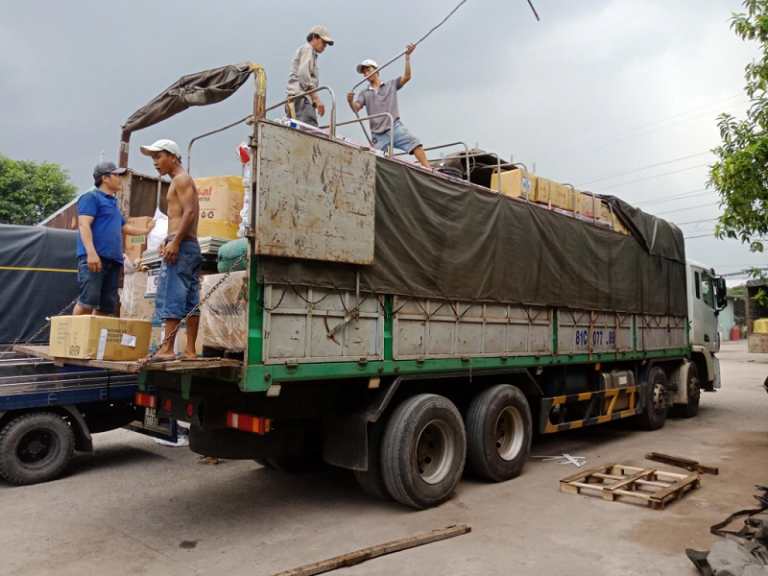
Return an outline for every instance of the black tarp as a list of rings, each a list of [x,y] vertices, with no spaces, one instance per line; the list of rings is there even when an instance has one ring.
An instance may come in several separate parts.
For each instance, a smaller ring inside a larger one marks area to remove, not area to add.
[[[431,176],[390,160],[377,159],[376,183],[375,264],[359,267],[361,289],[377,293],[476,302],[495,302],[635,313],[687,315],[683,234],[673,224],[646,214],[616,199],[610,201],[623,222],[630,226],[637,237],[627,236],[521,201]],[[350,289],[355,289],[355,268],[351,265],[312,261],[259,257],[258,281]]]
[[[46,317],[57,314],[78,296],[76,245],[77,231],[53,229],[37,226],[0,225],[0,343],[24,342],[46,323]],[[48,341],[47,330],[36,341]]]
[[[193,106],[204,106],[220,102],[228,98],[243,85],[256,66],[249,62],[235,64],[184,76],[143,107],[130,116],[123,127],[123,133],[131,133],[156,124],[173,116]]]

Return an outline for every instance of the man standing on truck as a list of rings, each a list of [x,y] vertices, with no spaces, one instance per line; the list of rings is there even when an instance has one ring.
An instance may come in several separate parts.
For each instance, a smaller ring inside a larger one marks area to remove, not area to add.
[[[317,63],[318,54],[324,52],[326,46],[333,46],[334,42],[329,35],[328,29],[323,26],[314,26],[307,37],[307,43],[303,45],[297,50],[291,63],[291,68],[287,88],[287,96],[291,97],[319,87],[319,69]],[[286,106],[286,113],[292,118],[318,128],[317,114],[324,117],[325,107],[316,92],[290,102]]]
[[[80,196],[78,200],[78,239],[77,243],[78,275],[80,290],[78,301],[72,315],[85,315],[110,316],[114,314],[120,271],[123,264],[123,234],[138,236],[147,234],[155,227],[153,220],[146,229],[127,224],[118,207],[116,193],[122,190],[122,176],[128,169],[117,167],[113,162],[101,162],[94,169],[93,175],[95,188]]]
[[[394,147],[414,155],[422,166],[430,168],[427,158],[420,140],[409,132],[407,128],[400,122],[400,117],[397,93],[411,78],[410,56],[415,49],[415,45],[409,44],[406,50],[406,61],[404,74],[397,79],[384,82],[380,79],[379,74],[375,73],[366,79],[370,84],[369,88],[359,93],[356,100],[354,92],[348,93],[348,100],[357,112],[365,106],[368,116],[385,113],[390,113],[394,121]],[[386,152],[390,145],[390,123],[388,118],[382,117],[369,120],[375,147]],[[376,71],[378,67],[376,62],[370,59],[364,61],[356,67],[357,72],[366,76]]]
[[[192,178],[182,167],[180,151],[177,144],[170,140],[162,139],[149,146],[140,147],[143,154],[152,157],[155,167],[161,176],[170,175],[171,183],[167,196],[168,210],[168,235],[159,248],[162,261],[156,296],[156,311],[158,318],[166,322],[165,332],[166,337],[174,331],[180,323],[199,303],[199,280],[202,264],[202,257],[197,235],[199,208],[197,189]],[[187,321],[187,345],[181,357],[186,360],[196,360],[196,342],[200,313],[198,309]],[[166,339],[155,356],[158,361],[170,361],[175,359],[174,348],[174,339]]]

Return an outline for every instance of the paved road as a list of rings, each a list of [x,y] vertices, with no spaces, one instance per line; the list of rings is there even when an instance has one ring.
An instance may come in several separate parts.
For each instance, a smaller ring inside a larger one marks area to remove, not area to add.
[[[95,456],[78,456],[70,474],[56,482],[30,487],[0,486],[0,575],[199,575],[262,576],[368,546],[460,523],[472,525],[472,534],[377,559],[343,571],[344,576],[436,574],[601,575],[697,574],[683,554],[685,548],[707,549],[715,539],[707,528],[736,510],[753,506],[753,485],[768,483],[768,397],[761,385],[768,372],[768,355],[747,355],[744,343],[726,343],[721,355],[724,386],[721,392],[704,395],[700,415],[694,420],[669,420],[662,431],[641,433],[625,422],[536,439],[532,454],[567,453],[586,456],[591,467],[609,461],[645,467],[643,456],[649,450],[685,455],[720,467],[720,476],[704,476],[701,488],[663,511],[558,492],[558,480],[576,471],[574,467],[531,460],[521,478],[500,485],[464,479],[453,499],[438,509],[419,512],[367,497],[358,488],[350,472],[332,469],[301,476],[287,476],[249,462],[228,461],[216,466],[204,465],[186,448],[163,448],[147,438],[122,431],[97,436]]]

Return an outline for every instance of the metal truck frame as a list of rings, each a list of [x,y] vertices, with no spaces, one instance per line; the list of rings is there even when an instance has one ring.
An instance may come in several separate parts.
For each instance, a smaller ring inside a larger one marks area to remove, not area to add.
[[[250,116],[201,137],[212,135],[245,122],[251,125],[251,222],[248,230],[247,335],[243,358],[206,362],[183,361],[153,365],[60,359],[56,362],[79,363],[127,371],[141,369],[137,404],[156,409],[162,416],[191,423],[190,446],[197,453],[223,458],[252,459],[280,470],[297,470],[319,460],[354,471],[361,486],[370,494],[421,509],[437,505],[450,497],[467,463],[477,475],[492,481],[506,481],[520,474],[529,454],[533,432],[551,433],[633,417],[650,431],[662,427],[670,408],[689,418],[697,414],[700,391],[719,388],[717,312],[725,300],[725,283],[696,262],[687,265],[689,304],[688,317],[614,313],[602,311],[423,299],[347,290],[259,282],[259,260],[264,255],[370,264],[373,249],[362,238],[327,235],[321,248],[311,242],[285,243],[285,236],[299,232],[269,209],[296,196],[268,167],[288,162],[307,167],[309,155],[326,155],[326,168],[316,174],[309,168],[290,172],[290,178],[328,179],[339,165],[354,186],[340,184],[337,193],[356,192],[371,183],[366,160],[372,153],[336,139],[335,99],[330,88],[321,87],[332,94],[331,129],[325,137],[264,120],[267,111],[261,101]],[[345,230],[352,212],[361,230],[374,222],[358,204],[345,210],[329,208],[334,225]],[[127,166],[127,142],[124,138],[120,164]],[[358,197],[339,200],[347,207],[362,201]]]

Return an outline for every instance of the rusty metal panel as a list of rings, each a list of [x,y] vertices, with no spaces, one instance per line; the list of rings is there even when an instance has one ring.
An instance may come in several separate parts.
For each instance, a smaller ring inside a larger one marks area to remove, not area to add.
[[[287,127],[262,121],[259,125],[259,137],[257,177],[256,253],[264,255],[359,264],[372,264],[374,259],[375,171],[375,155]]]
[[[393,354],[395,360],[447,358],[470,356],[477,357],[545,354],[551,352],[551,315],[548,309],[535,307],[481,304],[423,299],[411,299],[397,296],[395,300],[394,334]]]
[[[373,294],[361,293],[359,304],[355,292],[280,285],[267,285],[265,295],[265,325],[264,352],[265,364],[310,363],[369,360],[381,360],[383,356],[383,342],[384,326],[383,303]],[[350,310],[359,309],[357,317],[351,317]]]

